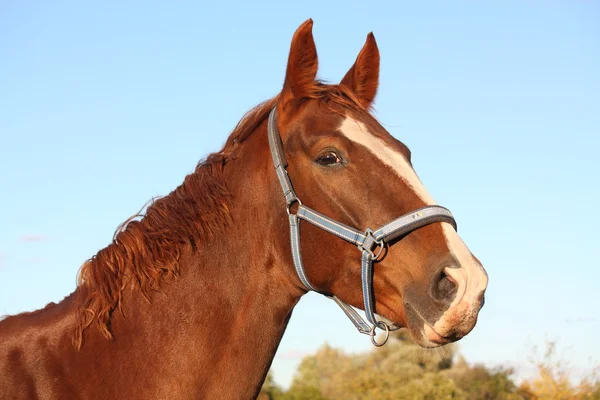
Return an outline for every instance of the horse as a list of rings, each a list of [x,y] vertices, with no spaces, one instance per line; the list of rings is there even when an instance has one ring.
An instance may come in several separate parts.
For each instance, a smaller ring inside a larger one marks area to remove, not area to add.
[[[460,339],[475,327],[488,281],[486,270],[458,236],[452,215],[434,202],[412,168],[410,150],[389,134],[371,113],[378,86],[380,57],[374,36],[371,32],[353,64],[338,85],[316,80],[318,61],[310,19],[293,34],[282,92],[249,111],[239,122],[220,151],[207,156],[170,195],[154,200],[142,214],[120,225],[111,243],[81,265],[76,290],[57,304],[52,303],[37,311],[7,317],[0,322],[0,399],[150,399],[244,399],[257,397],[296,303],[311,289],[334,299],[363,333],[369,334],[376,345],[375,328],[388,332],[405,326],[415,342],[426,348],[440,346]],[[364,309],[372,326],[357,318],[355,308]],[[299,220],[307,221],[300,237]]]

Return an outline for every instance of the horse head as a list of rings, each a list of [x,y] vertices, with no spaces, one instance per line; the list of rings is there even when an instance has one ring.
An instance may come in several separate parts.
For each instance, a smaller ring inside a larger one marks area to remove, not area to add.
[[[312,20],[300,25],[292,40],[283,90],[278,97],[272,127],[281,139],[281,151],[286,159],[287,179],[292,184],[295,198],[288,198],[289,213],[293,216],[307,208],[329,218],[303,225],[302,235],[297,238],[300,275],[303,280],[299,284],[360,308],[368,308],[365,291],[374,299],[373,309],[381,317],[371,323],[388,328],[407,327],[415,341],[424,347],[434,347],[460,339],[472,330],[483,302],[488,277],[480,262],[468,249],[456,232],[451,220],[440,219],[408,231],[379,245],[385,246],[382,257],[375,260],[374,271],[369,271],[372,288],[365,286],[355,242],[337,238],[324,225],[337,221],[342,226],[355,227],[357,231],[384,226],[390,221],[414,211],[431,208],[436,204],[419,179],[411,163],[411,154],[407,146],[387,132],[370,111],[378,88],[379,52],[373,33],[369,35],[355,62],[338,85],[327,85],[316,80],[318,63],[316,49],[312,34]],[[277,189],[280,206],[277,214],[280,219],[285,217],[284,198]]]

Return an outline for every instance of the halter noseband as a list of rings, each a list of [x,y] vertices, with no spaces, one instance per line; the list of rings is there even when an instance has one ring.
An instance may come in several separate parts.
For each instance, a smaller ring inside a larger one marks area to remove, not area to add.
[[[438,222],[445,222],[451,224],[456,231],[456,223],[450,211],[443,207],[435,205],[426,206],[395,219],[376,230],[367,229],[363,232],[336,221],[302,204],[300,200],[295,193],[286,169],[287,165],[280,135],[277,128],[276,117],[276,107],[269,114],[268,127],[269,145],[277,176],[282,188],[287,203],[286,207],[289,219],[292,255],[294,266],[301,281],[308,290],[319,292],[310,283],[305,272],[302,259],[300,245],[300,220],[303,220],[344,240],[357,246],[362,255],[362,270],[361,274],[364,308],[366,318],[372,327],[362,319],[356,310],[335,296],[327,296],[336,302],[353,323],[359,332],[370,336],[373,344],[378,347],[384,345],[387,341],[390,331],[400,329],[395,324],[391,325],[375,317],[373,285],[373,263],[379,256],[386,243],[427,225]],[[375,327],[385,330],[385,339],[380,343],[375,340]],[[298,204],[297,210],[294,214],[290,208],[294,203]],[[378,253],[373,251],[379,247]]]

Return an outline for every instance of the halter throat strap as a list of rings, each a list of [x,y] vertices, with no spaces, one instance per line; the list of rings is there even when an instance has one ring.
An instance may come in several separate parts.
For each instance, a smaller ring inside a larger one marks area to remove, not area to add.
[[[324,295],[335,301],[348,317],[360,333],[369,335],[374,345],[381,346],[386,342],[389,335],[389,331],[399,329],[397,325],[387,323],[375,316],[375,302],[373,290],[373,264],[377,259],[382,249],[391,241],[399,238],[417,229],[436,222],[445,222],[451,224],[456,231],[457,226],[454,218],[449,210],[443,207],[435,205],[427,206],[411,212],[395,219],[374,231],[370,229],[360,231],[324,215],[302,204],[294,190],[286,169],[287,163],[283,149],[282,140],[277,128],[276,106],[269,115],[268,124],[268,139],[275,170],[285,198],[289,221],[291,246],[293,263],[300,280],[307,289],[321,293],[310,282],[306,274],[301,253],[300,242],[300,221],[303,220],[358,247],[361,253],[361,276],[364,308],[366,318],[371,326],[364,321],[355,309],[335,296]],[[375,326],[387,332],[383,342],[375,342]],[[291,213],[291,206],[298,202],[298,207],[295,213]],[[378,254],[373,253],[375,249],[379,249]]]

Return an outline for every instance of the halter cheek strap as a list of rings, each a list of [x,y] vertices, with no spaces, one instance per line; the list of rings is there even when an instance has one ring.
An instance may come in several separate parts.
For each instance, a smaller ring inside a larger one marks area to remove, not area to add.
[[[387,243],[417,229],[436,222],[445,222],[451,224],[456,230],[456,223],[450,211],[443,207],[435,205],[424,207],[399,217],[376,230],[367,229],[362,232],[328,217],[302,204],[294,191],[286,169],[287,163],[283,150],[281,138],[276,125],[276,111],[274,107],[269,116],[268,125],[268,134],[270,149],[277,176],[286,200],[289,220],[292,257],[295,269],[302,284],[309,290],[320,292],[311,285],[306,275],[301,254],[300,241],[300,221],[303,220],[344,240],[356,246],[360,250],[362,259],[361,266],[361,277],[364,308],[366,319],[371,325],[364,321],[355,309],[335,296],[327,296],[336,302],[352,322],[360,333],[369,335],[374,345],[381,346],[387,342],[389,331],[399,329],[399,327],[376,318],[375,311],[375,302],[373,290],[373,263],[378,257]],[[375,341],[375,327],[385,330],[386,334],[384,341],[380,343]],[[298,207],[295,213],[291,213],[291,206],[298,202]],[[378,248],[378,254],[373,253]]]

